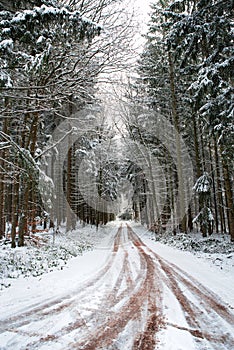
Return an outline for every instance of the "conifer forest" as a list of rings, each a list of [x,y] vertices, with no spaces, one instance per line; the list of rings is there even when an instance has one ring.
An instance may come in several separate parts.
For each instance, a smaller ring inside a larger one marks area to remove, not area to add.
[[[234,350],[234,194],[234,0],[0,0],[0,350]]]
[[[0,140],[0,237],[4,238],[8,233],[12,248],[24,245],[24,238],[34,232],[39,221],[44,227],[57,229],[65,222],[67,232],[75,227],[77,221],[98,226],[115,219],[117,215],[128,216],[146,226],[157,235],[169,231],[174,233],[201,232],[204,238],[218,232],[234,240],[233,171],[233,112],[234,108],[233,77],[234,54],[233,49],[233,2],[229,0],[152,0],[147,26],[140,54],[138,48],[138,39],[134,40],[138,25],[131,2],[112,0],[8,0],[0,1],[1,30],[0,47],[0,89],[1,93]],[[122,197],[127,197],[128,202],[123,213],[119,210]]]

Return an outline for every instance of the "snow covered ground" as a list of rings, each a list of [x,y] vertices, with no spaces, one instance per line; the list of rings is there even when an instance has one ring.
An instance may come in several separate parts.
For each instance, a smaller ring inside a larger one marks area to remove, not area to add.
[[[152,235],[142,225],[132,224],[133,231],[127,230],[126,225],[119,231],[120,221],[109,224],[98,232],[87,227],[82,234],[73,233],[68,251],[77,252],[81,243],[83,253],[66,260],[66,265],[61,257],[55,259],[59,264],[44,274],[24,273],[13,279],[5,276],[5,284],[11,279],[11,287],[0,290],[0,330],[0,350],[53,349],[95,349],[124,350],[131,349],[190,350],[233,349],[231,336],[233,319],[234,295],[233,252],[230,245],[228,254],[218,253],[206,253],[199,251],[192,252],[178,249],[179,241],[184,243],[179,247],[185,247],[184,239],[179,238],[170,244],[175,246],[168,246],[152,239]],[[27,254],[31,255],[35,248],[21,248],[24,259]],[[9,252],[1,246],[0,257]],[[54,257],[51,251],[47,250],[50,262]],[[63,243],[57,238],[58,247]],[[224,327],[223,334],[220,324]],[[217,315],[213,312],[217,308]],[[70,242],[65,240],[65,245]],[[94,245],[89,245],[92,240]],[[137,237],[141,237],[141,242]]]
[[[17,278],[27,278],[31,276],[36,277],[55,270],[61,270],[66,267],[68,260],[74,257],[82,255],[86,251],[92,250],[97,242],[102,239],[107,229],[103,227],[100,230],[96,231],[96,227],[86,226],[80,226],[75,230],[65,234],[65,228],[61,228],[59,233],[53,238],[53,231],[49,232],[43,231],[34,236],[29,239],[25,239],[25,247],[11,249],[10,245],[10,241],[6,242],[5,239],[0,242],[0,290],[12,286]]]
[[[151,249],[170,262],[175,264],[196,278],[202,283],[210,288],[218,294],[234,308],[234,244],[230,242],[229,236],[214,235],[209,238],[202,238],[200,233],[188,235],[182,234],[175,236],[170,235],[162,237],[158,237],[156,241],[154,234],[150,232],[145,228],[138,224],[133,224],[134,229],[135,231]]]

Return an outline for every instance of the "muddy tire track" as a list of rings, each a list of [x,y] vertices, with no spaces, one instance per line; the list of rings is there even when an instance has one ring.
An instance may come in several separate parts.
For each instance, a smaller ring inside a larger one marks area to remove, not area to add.
[[[115,259],[115,254],[111,254],[109,260],[101,270],[97,273],[95,277],[91,279],[86,282],[80,287],[74,291],[60,298],[55,298],[48,302],[44,303],[40,303],[32,305],[27,311],[20,313],[16,315],[0,321],[0,332],[8,331],[13,332],[19,334],[28,335],[28,337],[40,336],[40,341],[46,341],[47,337],[42,337],[39,333],[22,330],[19,329],[32,323],[38,323],[44,320],[49,316],[58,314],[59,316],[64,310],[75,308],[77,301],[74,296],[78,295],[82,298],[82,294],[86,294],[88,289],[92,289],[95,284],[108,273]],[[120,226],[114,238],[112,253],[117,253],[120,243],[120,238],[122,231],[122,226]],[[73,325],[69,324],[69,329],[72,330],[77,328],[77,324],[86,324],[80,315],[79,320],[74,321]],[[48,335],[54,339],[58,339],[62,334],[67,332],[67,327],[64,327],[64,329],[60,330],[60,335]]]
[[[172,292],[179,303],[184,313],[185,318],[188,324],[188,328],[177,325],[173,325],[174,328],[188,331],[195,339],[199,346],[202,339],[211,349],[220,350],[234,349],[234,337],[230,330],[233,329],[234,323],[234,316],[229,309],[220,299],[217,295],[205,287],[194,278],[175,265],[163,259],[143,243],[136,234],[133,233],[133,239],[137,240],[140,244],[151,256],[153,256],[161,271],[160,278]]]
[[[201,284],[197,280],[175,265],[163,259],[146,245],[143,242],[130,226],[126,228],[120,226],[114,238],[110,256],[103,268],[99,270],[95,276],[68,294],[41,304],[33,305],[30,309],[2,321],[0,323],[3,332],[12,333],[12,342],[9,349],[20,350],[38,349],[46,344],[52,349],[54,345],[57,349],[66,350],[75,349],[82,350],[124,350],[124,336],[130,338],[131,350],[155,350],[160,343],[161,331],[169,327],[188,333],[198,350],[232,350],[234,346],[234,340],[230,330],[234,323],[234,316],[220,298]],[[165,287],[169,290],[182,311],[187,325],[180,325],[165,319],[164,298]],[[69,315],[69,321],[60,324],[53,331],[48,329],[50,324],[54,324],[65,315]],[[15,345],[17,335],[24,337],[24,345],[17,347]],[[90,304],[91,299],[95,301]]]
[[[94,278],[84,284],[84,287],[75,291],[74,295],[67,295],[61,298],[57,298],[47,303],[43,303],[25,312],[2,321],[2,327],[6,331],[12,334],[20,335],[28,338],[23,349],[39,349],[44,343],[55,344],[60,344],[63,338],[71,334],[80,334],[74,337],[80,339],[68,344],[67,349],[84,349],[89,350],[109,347],[119,349],[116,340],[121,334],[131,321],[139,327],[135,329],[136,337],[136,341],[132,340],[134,350],[141,349],[145,349],[154,350],[156,343],[155,333],[163,323],[162,318],[162,308],[156,306],[155,294],[161,297],[161,290],[155,282],[154,276],[156,273],[156,268],[152,258],[148,256],[136,242],[132,245],[123,234],[123,228],[120,226],[114,239],[113,249],[110,258],[107,263]],[[118,272],[116,279],[99,298],[97,308],[87,307],[86,295],[94,296],[100,285],[100,281],[108,280],[108,274],[110,274],[118,259],[121,260],[121,267]],[[48,322],[53,322],[53,318],[60,317],[64,312],[73,311],[74,321],[70,322],[56,331],[43,334],[39,331],[41,323],[46,322],[48,317]],[[134,275],[132,270],[134,265],[136,269]],[[134,259],[140,260],[138,265]],[[131,235],[128,231],[128,240]],[[139,331],[144,327],[144,332]],[[144,315],[147,314],[146,321]],[[30,331],[25,329],[30,327]],[[86,314],[89,309],[89,315]],[[161,298],[159,303],[161,306]],[[83,316],[83,308],[85,312]],[[36,339],[30,341],[31,338]]]
[[[60,313],[65,309],[72,306],[74,303],[71,296],[81,293],[86,293],[85,291],[92,286],[109,271],[113,263],[115,256],[111,254],[109,261],[105,265],[95,276],[95,277],[82,284],[82,287],[80,287],[71,293],[65,295],[60,298],[53,298],[50,302],[34,304],[27,311],[18,313],[14,316],[0,321],[0,330],[4,330],[6,327],[14,325],[16,327],[20,327],[26,324],[30,321],[45,319],[44,318],[53,312],[53,314]],[[117,252],[119,245],[120,235],[122,231],[122,226],[120,226],[114,238],[114,242],[112,252]]]
[[[96,328],[94,333],[91,333],[85,340],[69,344],[70,348],[86,350],[92,350],[102,348],[106,348],[111,345],[114,346],[113,339],[116,339],[124,329],[130,321],[140,320],[140,323],[144,322],[142,315],[144,306],[147,308],[147,319],[144,332],[137,332],[137,337],[133,343],[133,350],[143,349],[148,350],[154,350],[156,345],[156,333],[164,324],[162,310],[162,285],[155,282],[156,267],[151,257],[146,254],[145,253],[136,240],[134,240],[133,244],[139,255],[141,271],[145,271],[145,273],[140,272],[136,280],[135,288],[132,290],[133,283],[131,282],[126,290],[119,296],[120,298],[127,297],[126,301],[122,307],[111,315],[109,313],[107,322]],[[121,276],[129,277],[129,266],[124,262],[124,270]],[[111,300],[118,300],[115,294],[116,290],[112,290]],[[131,242],[132,232],[128,227],[128,236]],[[126,248],[123,246],[124,250],[126,254]]]
[[[96,284],[110,272],[111,268],[115,262],[115,259],[121,245],[122,239],[122,227],[120,227],[114,239],[114,243],[111,257],[105,267],[91,280],[86,283],[82,289],[76,289],[75,298],[67,295],[62,298],[55,299],[50,302],[41,304],[36,307],[34,307],[30,310],[12,317],[6,320],[1,321],[2,330],[17,334],[19,334],[30,337],[35,337],[39,338],[37,341],[29,342],[27,348],[38,348],[38,343],[42,344],[52,340],[56,342],[64,335],[77,329],[81,330],[82,327],[89,335],[90,329],[86,324],[93,319],[96,327],[105,324],[105,318],[109,319],[114,318],[115,312],[110,310],[123,298],[130,294],[133,287],[133,281],[128,260],[128,254],[125,248],[124,253],[123,264],[113,288],[101,297],[100,300],[99,310],[91,309],[90,315],[85,317],[85,321],[81,314],[82,309],[77,313],[75,321],[57,331],[57,332],[43,336],[39,333],[35,331],[25,331],[22,327],[33,324],[35,329],[36,327],[49,316],[58,314],[58,317],[62,312],[74,309],[77,305],[77,298],[81,304],[84,299],[84,295],[91,294],[95,288]],[[126,289],[119,294],[120,285],[126,280]],[[104,316],[103,312],[107,307],[108,310]]]

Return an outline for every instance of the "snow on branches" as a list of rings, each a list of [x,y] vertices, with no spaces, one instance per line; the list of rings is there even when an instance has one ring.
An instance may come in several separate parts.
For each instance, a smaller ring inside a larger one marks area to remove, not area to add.
[[[1,55],[0,62],[0,87],[12,87],[12,67],[18,66],[27,71],[41,66],[48,61],[48,57],[56,45],[68,49],[70,44],[71,38],[76,40],[78,44],[84,40],[91,41],[95,35],[99,35],[101,29],[100,25],[93,22],[86,18],[80,16],[79,11],[71,11],[66,7],[58,7],[48,6],[44,4],[40,7],[36,7],[16,12],[4,11],[0,11],[0,51]]]
[[[211,234],[213,230],[213,224],[214,218],[211,210],[209,206],[210,206],[210,196],[212,183],[212,179],[211,178],[207,172],[206,172],[200,177],[199,177],[194,186],[193,189],[199,196],[200,204],[202,208],[198,214],[193,220],[194,223],[199,223],[201,228],[201,231],[204,237],[206,237],[207,233]]]
[[[200,177],[199,177],[195,184],[193,188],[194,191],[198,193],[206,193],[206,194],[210,193],[212,183],[212,179],[211,178],[207,172],[206,172]]]

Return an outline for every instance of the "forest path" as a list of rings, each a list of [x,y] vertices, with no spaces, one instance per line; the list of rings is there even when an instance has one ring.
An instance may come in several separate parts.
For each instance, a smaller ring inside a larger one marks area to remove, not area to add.
[[[225,304],[212,292],[192,277],[175,265],[163,259],[146,245],[142,241],[130,226],[120,225],[114,239],[113,246],[106,264],[91,278],[74,290],[60,298],[55,298],[33,306],[26,311],[5,319],[1,315],[0,324],[1,333],[0,340],[0,350],[59,349],[64,350],[79,349],[92,350],[96,349],[115,350],[152,350],[156,349],[173,350],[185,349],[194,350],[232,350],[234,346],[233,330],[234,316]]]

